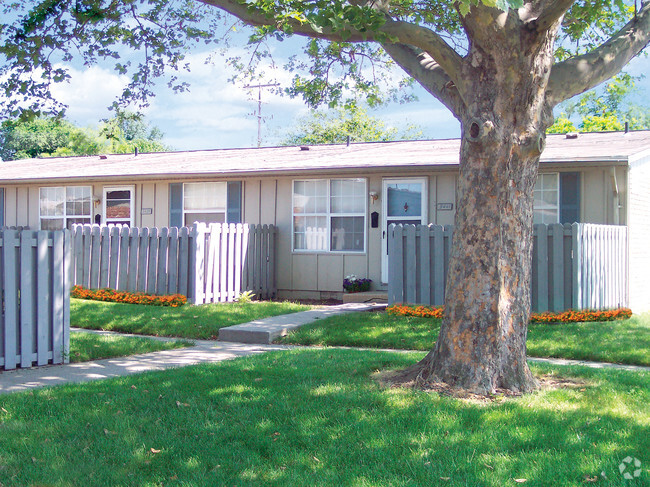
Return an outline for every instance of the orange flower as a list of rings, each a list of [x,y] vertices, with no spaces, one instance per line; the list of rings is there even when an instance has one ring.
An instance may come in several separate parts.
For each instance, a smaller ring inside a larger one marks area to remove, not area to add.
[[[89,290],[75,284],[70,294],[74,298],[133,304],[143,304],[165,306],[178,307],[183,305],[187,302],[187,298],[181,294],[167,295],[163,296],[155,295],[150,295],[140,292],[132,293],[125,291],[118,291],[108,288],[96,290]]]

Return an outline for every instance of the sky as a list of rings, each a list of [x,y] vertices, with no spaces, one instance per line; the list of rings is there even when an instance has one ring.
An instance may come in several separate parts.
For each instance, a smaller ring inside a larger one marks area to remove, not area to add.
[[[181,74],[180,79],[191,84],[188,92],[176,94],[162,81],[155,88],[156,96],[143,111],[147,121],[160,128],[165,135],[163,142],[174,150],[192,150],[257,146],[258,137],[257,116],[258,90],[248,90],[227,80],[234,74],[222,56],[210,56],[211,52],[205,48],[189,53],[186,59],[190,67],[190,72]],[[110,118],[112,113],[107,108],[127,83],[127,78],[118,74],[107,64],[85,68],[78,66],[71,69],[69,82],[56,85],[53,91],[54,96],[67,105],[67,118],[79,126],[96,126],[101,119]],[[414,91],[419,101],[403,104],[392,104],[370,112],[390,126],[403,129],[410,125],[421,127],[423,137],[433,139],[456,138],[460,136],[460,125],[447,109],[421,88]],[[262,146],[279,145],[289,129],[296,126],[309,110],[301,99],[294,99],[265,90],[262,94],[263,105]],[[650,59],[642,55],[627,66],[626,71],[635,76],[650,73]],[[282,66],[289,55],[295,53],[296,43],[286,42],[275,48],[273,55],[277,66]],[[283,86],[288,86],[291,74],[278,68],[274,70],[267,69],[268,77],[263,80],[267,83],[279,82]],[[637,100],[645,105],[650,97],[650,79],[646,78],[638,83]],[[244,53],[240,48],[234,47],[235,53]],[[209,57],[213,62],[205,63]]]

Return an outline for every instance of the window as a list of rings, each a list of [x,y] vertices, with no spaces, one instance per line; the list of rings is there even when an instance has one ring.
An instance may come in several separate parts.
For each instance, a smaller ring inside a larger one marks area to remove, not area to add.
[[[90,186],[69,186],[67,187],[44,187],[40,188],[39,208],[40,210],[40,226],[42,230],[60,230],[66,228],[71,228],[74,223],[87,224],[91,223],[92,191]]]
[[[134,200],[133,196],[135,191],[133,186],[127,186],[123,187],[104,187],[104,223],[107,225],[122,225],[133,226],[134,205]]]
[[[202,183],[185,183],[183,187],[183,217],[184,225],[191,226],[194,222],[215,223],[226,223],[227,193],[227,183],[223,182],[204,182]]]
[[[319,180],[295,180],[293,187],[293,250],[345,252],[364,252],[365,248],[366,183],[364,179],[323,179]]]
[[[534,224],[572,223],[580,221],[580,174],[576,172],[569,172],[565,173],[553,173],[539,174],[534,191]]]

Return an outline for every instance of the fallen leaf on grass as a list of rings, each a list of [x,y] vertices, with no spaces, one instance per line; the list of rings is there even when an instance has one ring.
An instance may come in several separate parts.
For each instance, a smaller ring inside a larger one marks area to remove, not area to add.
[[[102,430],[104,431],[105,435],[115,435],[116,433],[117,432],[110,431],[107,429]]]
[[[313,460],[317,462],[318,463],[320,463],[320,461],[317,457],[313,456],[313,458],[312,456]]]
[[[492,465],[484,464],[485,467],[491,470],[494,470],[494,467],[490,466]]]
[[[181,403],[180,401],[176,401],[176,405],[179,407],[189,407],[190,405],[191,404],[185,403]]]
[[[450,477],[440,477],[441,480],[448,481],[450,480]]]
[[[597,476],[590,477],[592,476],[586,475],[585,476],[585,481],[588,482],[595,482],[599,479],[598,478]]]
[[[518,483],[522,483],[527,482],[527,479],[519,478],[521,479],[513,479]]]
[[[8,411],[3,407],[1,408],[0,408],[3,412],[8,414]]]
[[[161,450],[154,449],[153,447],[151,448],[150,449],[151,453],[156,454],[161,452]]]

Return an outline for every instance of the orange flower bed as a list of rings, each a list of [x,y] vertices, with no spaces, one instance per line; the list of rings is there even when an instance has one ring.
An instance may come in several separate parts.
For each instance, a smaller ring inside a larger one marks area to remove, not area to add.
[[[582,310],[578,311],[570,310],[558,313],[547,312],[541,313],[531,313],[530,323],[564,323],[591,322],[610,321],[626,319],[632,317],[632,311],[628,308],[619,308],[611,310]],[[388,314],[399,316],[411,316],[427,318],[442,318],[444,309],[442,306],[438,307],[431,306],[398,304],[387,308]]]
[[[86,289],[79,285],[75,285],[72,290],[71,295],[74,298],[122,303],[151,305],[177,307],[184,305],[187,301],[186,297],[180,294],[168,295],[151,295],[140,292],[133,293],[125,291],[118,291],[107,288],[103,289],[93,290]]]

